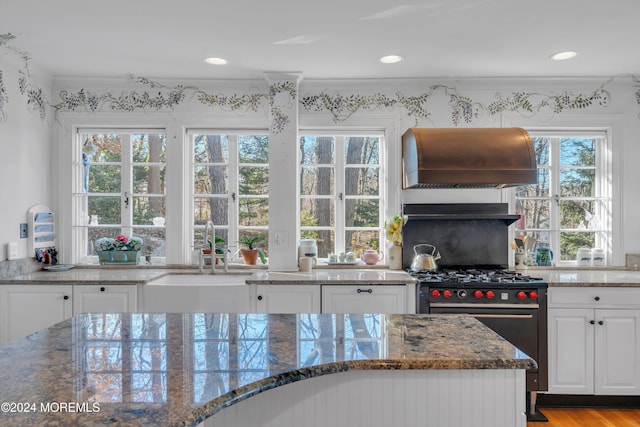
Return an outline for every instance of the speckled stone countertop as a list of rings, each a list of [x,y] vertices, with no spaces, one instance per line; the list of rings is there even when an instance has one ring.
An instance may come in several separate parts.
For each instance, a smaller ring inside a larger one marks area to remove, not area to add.
[[[154,279],[170,273],[169,269],[131,268],[97,268],[74,268],[64,271],[37,271],[32,273],[0,279],[0,284],[41,284],[45,283],[58,284],[94,284],[98,285],[107,284],[143,284]]]
[[[415,279],[405,272],[398,270],[372,269],[317,269],[310,272],[279,272],[263,271],[255,273],[247,279],[247,284],[347,284],[351,283],[361,285],[390,284],[411,284],[415,283]]]
[[[543,279],[548,283],[549,287],[569,287],[573,286],[604,287],[640,287],[640,271],[630,270],[611,270],[579,269],[573,270],[565,269],[547,270],[535,269],[519,270],[521,272],[532,277],[539,277]]]
[[[0,402],[5,402],[0,413],[0,425],[95,426],[111,425],[144,426],[194,426],[223,408],[271,388],[317,376],[353,370],[464,369],[528,369],[536,366],[534,361],[474,318],[465,315],[301,314],[132,314],[90,314],[80,315],[0,348]]]

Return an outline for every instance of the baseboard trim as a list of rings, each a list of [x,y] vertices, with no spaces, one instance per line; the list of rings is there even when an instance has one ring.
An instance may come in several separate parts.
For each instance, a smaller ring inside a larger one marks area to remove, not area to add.
[[[537,407],[543,408],[546,407],[605,407],[628,408],[640,408],[640,396],[606,396],[584,395],[567,395],[545,394],[539,393],[537,397]]]

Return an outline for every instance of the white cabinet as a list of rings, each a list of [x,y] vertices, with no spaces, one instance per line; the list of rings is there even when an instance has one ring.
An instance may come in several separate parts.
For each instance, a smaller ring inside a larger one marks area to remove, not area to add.
[[[549,288],[548,326],[549,346],[549,393],[564,394],[629,395],[640,395],[640,289],[636,288]]]
[[[322,285],[322,313],[383,313],[387,314],[396,313],[407,313],[407,285]]]
[[[0,285],[0,344],[4,344],[55,324],[72,316],[72,299],[73,291],[71,285]]]
[[[74,285],[73,290],[73,314],[88,313],[100,313],[104,312],[115,313],[137,312],[137,285]]]
[[[320,285],[285,285],[267,284],[265,285],[256,285],[256,312],[261,313],[320,313],[321,307],[321,289]]]
[[[252,287],[248,285],[142,285],[142,300],[141,311],[148,312],[166,312],[199,313],[225,312],[242,313],[251,312],[251,297]]]

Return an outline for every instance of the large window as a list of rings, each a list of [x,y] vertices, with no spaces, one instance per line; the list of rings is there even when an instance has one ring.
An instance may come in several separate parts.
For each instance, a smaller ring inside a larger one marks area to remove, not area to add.
[[[142,255],[165,258],[165,173],[166,137],[164,131],[154,130],[82,129],[78,132],[76,146],[79,154],[76,166],[74,197],[74,239],[75,258],[81,262],[95,259],[95,241],[102,237],[114,237],[119,234],[140,237],[143,241]]]
[[[268,253],[268,199],[269,195],[268,144],[268,136],[261,132],[217,132],[202,130],[188,132],[193,149],[193,204],[193,247],[199,248],[206,244],[204,233],[208,220],[214,224],[216,236],[223,239],[229,247],[237,247],[239,239],[257,237],[259,246]]]
[[[550,247],[554,254],[554,264],[558,265],[575,263],[577,250],[582,247],[594,248],[598,247],[610,252],[611,220],[611,181],[608,177],[607,168],[607,140],[605,132],[555,132],[549,133],[530,131],[533,140],[538,166],[538,182],[534,185],[518,187],[516,191],[516,212],[521,213],[524,217],[516,223],[516,235],[527,236],[533,251],[536,246]]]
[[[316,238],[318,245],[318,256],[325,257],[332,252],[352,251],[360,252],[370,247],[380,249],[382,223],[381,166],[381,156],[383,139],[381,135],[373,134],[348,135],[333,133],[308,133],[301,136],[299,141],[300,157],[299,179],[300,183],[300,212],[301,238],[309,237]]]

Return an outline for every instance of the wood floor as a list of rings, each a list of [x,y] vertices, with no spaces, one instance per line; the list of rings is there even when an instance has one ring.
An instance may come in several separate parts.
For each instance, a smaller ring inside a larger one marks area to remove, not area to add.
[[[549,419],[549,422],[528,422],[526,427],[640,427],[640,408],[636,409],[598,408],[540,408],[541,412]]]

